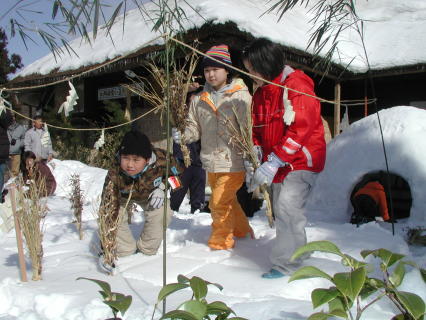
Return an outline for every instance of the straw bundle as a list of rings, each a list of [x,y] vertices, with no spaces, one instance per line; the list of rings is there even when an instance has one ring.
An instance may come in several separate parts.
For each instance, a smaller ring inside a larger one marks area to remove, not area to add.
[[[101,204],[98,213],[98,233],[103,252],[104,265],[114,266],[117,258],[117,233],[120,222],[121,216],[119,213],[119,203],[117,198],[114,194],[113,184],[110,180],[103,192]]]
[[[21,175],[18,179],[17,192],[17,214],[19,223],[24,236],[25,241],[30,257],[32,265],[32,280],[41,280],[43,251],[42,243],[43,237],[43,225],[48,209],[45,202],[42,198],[46,193],[46,185],[44,177],[39,177],[36,181],[32,180],[29,183],[29,187],[25,185],[25,184]]]
[[[260,166],[257,155],[252,148],[254,147],[251,134],[252,130],[252,121],[250,112],[246,112],[246,119],[240,119],[236,110],[233,106],[233,111],[236,120],[236,124],[232,121],[228,117],[224,115],[224,123],[228,129],[229,137],[229,143],[236,147],[243,155],[245,159],[247,159],[253,166],[255,170]],[[258,187],[263,195],[266,205],[266,215],[268,219],[269,226],[272,228],[273,226],[273,220],[272,207],[269,194],[266,185],[262,185]]]
[[[77,174],[72,174],[70,178],[70,181],[72,189],[70,196],[71,206],[72,209],[74,214],[76,226],[79,233],[79,239],[81,240],[83,239],[82,224],[83,199],[83,193],[81,189],[80,176]]]
[[[170,87],[169,86],[170,110],[172,118],[172,125],[178,129],[183,134],[186,126],[189,107],[187,101],[187,97],[190,85],[193,81],[193,73],[196,67],[198,59],[196,54],[193,50],[192,53],[186,56],[184,64],[179,69],[175,62],[172,65],[172,69],[169,75]],[[148,103],[156,108],[156,112],[161,111],[161,122],[167,109],[167,75],[164,69],[160,68],[155,62],[147,63],[147,69],[150,76],[145,78],[136,76],[134,79],[130,78],[132,84],[122,84],[125,88],[145,99]],[[189,151],[185,144],[180,144],[183,153],[185,165],[188,167],[191,163]]]

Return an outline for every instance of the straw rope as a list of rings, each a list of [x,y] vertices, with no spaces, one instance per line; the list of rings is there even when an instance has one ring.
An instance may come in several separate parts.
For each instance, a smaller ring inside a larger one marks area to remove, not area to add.
[[[42,88],[58,84],[59,83],[66,82],[97,70],[122,59],[162,37],[167,41],[171,40],[193,51],[202,56],[207,57],[240,73],[250,77],[264,82],[270,84],[316,99],[323,103],[336,104],[337,102],[333,100],[329,100],[303,92],[281,85],[251,74],[243,70],[230,65],[212,57],[189,45],[167,34],[163,34],[147,42],[140,46],[135,50],[124,55],[117,57],[102,64],[80,73],[63,79],[40,85],[22,87],[8,88],[1,88],[0,91],[18,91]],[[58,126],[46,123],[47,126],[52,128],[73,131],[97,131],[108,130],[127,125],[142,118],[152,112],[156,110],[156,107],[135,118],[124,123],[108,127],[100,128],[74,128]],[[342,100],[339,104],[347,106],[355,106],[357,105],[364,106],[366,102],[363,100]],[[6,106],[5,108],[30,121],[34,121],[34,119],[26,116]],[[377,99],[367,99],[367,104],[374,103]]]

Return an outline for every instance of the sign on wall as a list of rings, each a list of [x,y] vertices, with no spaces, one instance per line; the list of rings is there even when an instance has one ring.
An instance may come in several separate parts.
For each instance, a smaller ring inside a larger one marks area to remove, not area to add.
[[[125,98],[126,96],[126,89],[120,86],[114,86],[116,87],[111,87],[98,89],[98,99],[99,101],[104,100],[109,100],[114,99]]]

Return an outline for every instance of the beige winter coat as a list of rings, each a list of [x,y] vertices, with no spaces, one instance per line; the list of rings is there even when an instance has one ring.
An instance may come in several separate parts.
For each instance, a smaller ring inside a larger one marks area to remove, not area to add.
[[[228,119],[238,128],[236,117],[233,109],[234,109],[241,123],[246,123],[246,114],[250,107],[251,103],[251,96],[247,88],[241,79],[234,79],[231,83],[218,91],[215,91],[210,85],[206,83],[204,90],[198,94],[192,99],[189,110],[188,121],[183,138],[185,143],[189,143],[201,139],[201,148],[200,157],[204,169],[208,172],[233,172],[244,171],[243,156],[237,147],[231,144],[230,139],[230,134],[226,120]]]

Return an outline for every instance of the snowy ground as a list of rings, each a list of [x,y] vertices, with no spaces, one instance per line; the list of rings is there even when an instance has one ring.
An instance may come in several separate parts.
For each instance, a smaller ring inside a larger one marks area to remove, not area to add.
[[[58,191],[48,202],[50,210],[45,222],[43,273],[43,281],[22,283],[19,276],[15,231],[2,235],[0,242],[0,319],[49,320],[104,319],[113,316],[101,300],[96,284],[82,280],[76,281],[77,276],[107,280],[115,291],[132,295],[134,301],[123,319],[150,319],[162,283],[163,253],[153,256],[136,255],[119,259],[117,276],[105,276],[97,267],[97,227],[95,218],[96,200],[100,193],[106,171],[86,166],[80,162],[54,160],[54,174],[58,183]],[[426,182],[426,165],[421,155],[426,154],[424,138],[426,131],[426,111],[408,107],[397,107],[381,112],[382,124],[389,147],[388,156],[395,170],[406,178],[412,187],[413,199],[412,217],[395,225],[396,234],[392,235],[390,223],[374,222],[358,227],[349,224],[348,191],[362,174],[381,166],[382,161],[374,115],[354,124],[328,146],[327,168],[319,176],[308,206],[309,223],[306,230],[309,241],[330,240],[339,246],[343,252],[358,258],[362,249],[384,248],[406,255],[422,267],[426,268],[426,249],[422,247],[409,247],[403,237],[407,226],[425,226],[426,204],[422,195]],[[225,302],[240,316],[255,320],[306,319],[313,311],[309,295],[314,288],[330,286],[325,280],[304,280],[288,283],[288,277],[274,280],[261,279],[260,275],[269,269],[268,254],[275,231],[269,227],[262,208],[250,221],[256,235],[256,240],[246,239],[238,240],[234,249],[227,251],[211,251],[206,244],[210,231],[211,218],[208,213],[189,214],[189,204],[186,198],[167,231],[167,283],[175,282],[177,275],[196,276],[223,285],[223,292],[211,286],[207,298],[209,302],[217,300]],[[80,173],[86,201],[84,208],[84,239],[79,241],[69,202],[69,176],[73,173]],[[336,256],[316,252],[306,263],[324,270],[330,274],[344,270]],[[426,286],[417,270],[409,268],[400,290],[418,293],[426,301]],[[370,307],[363,318],[374,320],[390,319],[396,310],[386,299]],[[167,302],[167,310],[171,309],[190,297],[189,290],[171,295]],[[143,224],[142,213],[135,213],[132,228],[136,237]],[[162,310],[158,310],[154,318],[159,319]],[[30,278],[30,261],[26,260]]]

